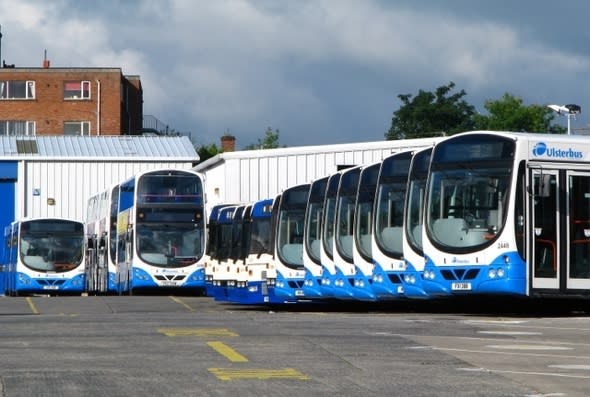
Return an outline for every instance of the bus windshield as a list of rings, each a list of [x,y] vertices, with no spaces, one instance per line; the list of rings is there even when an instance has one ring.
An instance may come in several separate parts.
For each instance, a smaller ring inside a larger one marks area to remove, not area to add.
[[[402,255],[402,233],[406,184],[406,180],[401,178],[398,180],[380,184],[376,196],[376,209],[377,213],[375,229],[376,228],[375,238],[379,247],[389,254],[400,256]]]
[[[137,224],[137,249],[139,257],[148,264],[161,267],[180,267],[194,264],[204,253],[204,226],[199,212],[191,209],[183,210],[160,210],[151,208],[141,210]]]
[[[271,221],[270,216],[266,218],[253,218],[251,225],[251,230],[249,246],[249,253],[258,255],[266,253],[270,253],[270,239]]]
[[[430,179],[430,187],[427,211],[427,233],[432,242],[444,248],[455,249],[473,249],[490,243],[503,228],[506,211],[506,202],[511,174],[511,168],[488,166],[473,168],[466,167],[463,163],[454,167],[447,166],[439,170],[433,164]]]
[[[77,222],[53,220],[39,220],[21,224],[20,245],[20,254],[22,262],[28,267],[34,270],[45,272],[65,272],[76,268],[82,263],[84,244],[84,232],[83,225]]]
[[[183,174],[179,171],[171,172],[170,170],[169,175],[155,174],[147,174],[141,177],[138,184],[138,204],[175,203],[184,203],[201,204],[203,200],[201,180],[198,176],[187,174]]]

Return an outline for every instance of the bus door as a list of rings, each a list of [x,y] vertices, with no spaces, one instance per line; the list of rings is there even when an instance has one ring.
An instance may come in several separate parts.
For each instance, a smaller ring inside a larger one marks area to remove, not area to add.
[[[532,289],[552,290],[562,293],[583,289],[590,289],[590,173],[568,170],[532,169],[532,183],[531,208],[532,212],[531,233],[531,267],[530,272]]]

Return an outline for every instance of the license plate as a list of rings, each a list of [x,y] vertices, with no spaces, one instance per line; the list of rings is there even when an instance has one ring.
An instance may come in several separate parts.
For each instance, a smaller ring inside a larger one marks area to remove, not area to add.
[[[452,290],[471,290],[471,283],[465,282],[454,282],[456,283],[452,283],[451,288],[452,286]]]
[[[50,285],[43,286],[43,289],[46,290],[58,290],[59,288],[59,286],[51,285]]]
[[[176,286],[177,284],[177,282],[173,281],[162,281],[161,284],[163,286]]]
[[[295,290],[295,296],[304,296],[304,291],[300,289],[296,289],[298,290]]]

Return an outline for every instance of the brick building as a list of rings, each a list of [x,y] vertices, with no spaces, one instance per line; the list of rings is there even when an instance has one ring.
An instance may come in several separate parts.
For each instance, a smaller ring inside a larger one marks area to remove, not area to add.
[[[124,76],[120,68],[49,68],[49,62],[45,61],[43,67],[31,68],[0,67],[0,136],[21,135],[133,135],[141,133],[143,113],[143,94],[139,76]]]

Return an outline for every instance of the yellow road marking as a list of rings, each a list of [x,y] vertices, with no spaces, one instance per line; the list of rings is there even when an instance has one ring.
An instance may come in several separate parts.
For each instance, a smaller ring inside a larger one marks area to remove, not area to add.
[[[195,311],[195,309],[191,307],[191,306],[187,304],[180,299],[176,297],[172,296],[170,296],[170,300],[171,299],[175,302],[185,307],[186,308],[190,311]]]
[[[206,342],[209,346],[232,362],[246,362],[250,361],[247,358],[240,354],[232,348],[221,342],[217,341]]]
[[[30,308],[34,315],[35,314],[40,314],[40,313],[30,297],[26,297],[28,298],[25,298]]]
[[[224,328],[161,328],[157,331],[171,337],[180,336],[212,337],[235,337],[240,336],[234,332]]]
[[[293,368],[275,369],[243,369],[221,368],[209,368],[209,371],[221,380],[227,381],[239,379],[255,379],[259,380],[278,379],[287,379],[307,380],[312,379]]]

